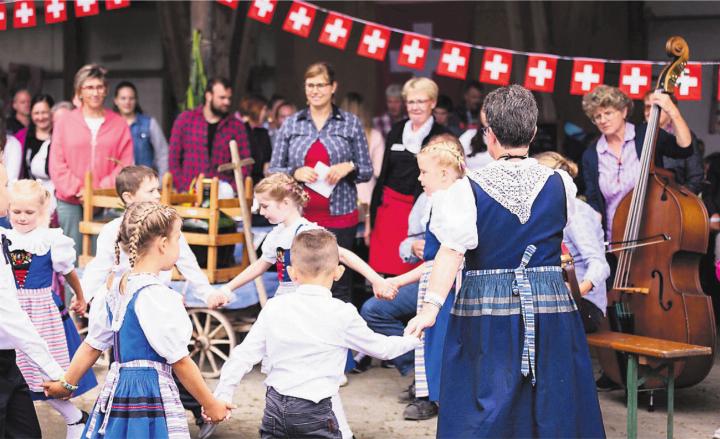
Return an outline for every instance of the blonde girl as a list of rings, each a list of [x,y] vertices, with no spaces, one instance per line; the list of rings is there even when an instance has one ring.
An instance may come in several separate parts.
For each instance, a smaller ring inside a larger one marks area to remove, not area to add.
[[[191,338],[192,326],[182,302],[182,296],[165,286],[159,278],[159,272],[172,268],[178,258],[181,221],[174,209],[152,202],[133,203],[125,213],[119,233],[116,254],[119,258],[120,246],[128,254],[131,268],[120,279],[108,278],[113,284],[107,295],[95,297],[101,310],[91,322],[88,335],[61,382],[46,383],[47,393],[53,396],[66,396],[80,375],[94,364],[103,351],[113,345],[115,358],[84,433],[86,438],[189,438],[187,421],[172,374],[174,373],[191,394],[201,403],[208,418],[215,423],[227,418],[231,406],[214,398],[205,383],[196,364],[189,357],[188,346]]]
[[[80,344],[79,335],[60,298],[51,288],[54,272],[61,273],[75,292],[75,299],[71,308],[78,313],[83,313],[87,307],[74,265],[76,258],[73,240],[63,235],[62,230],[49,228],[51,195],[37,180],[19,180],[11,185],[9,192],[9,215],[12,229],[0,229],[11,241],[10,248],[11,264],[21,308],[26,312],[42,337],[47,343],[53,357],[64,370]],[[62,415],[67,425],[67,438],[78,438],[88,416],[68,401],[48,400],[49,404]],[[28,385],[34,400],[47,400],[42,388],[44,376],[34,363],[22,352],[17,353],[17,363]],[[79,380],[78,396],[98,384],[91,370]]]
[[[451,291],[446,300],[435,304],[441,308],[436,325],[424,334],[424,344],[415,349],[415,398],[406,408],[403,415],[407,420],[423,420],[436,416],[438,412],[439,388],[443,346],[450,308],[454,299],[454,292]],[[449,134],[434,136],[416,156],[420,173],[418,179],[429,199],[432,206],[433,195],[448,189],[459,180],[465,178],[466,173],[464,152],[461,144],[455,137]],[[429,229],[432,213],[431,207],[422,220],[426,225],[425,242],[423,253],[424,263],[411,271],[391,279],[391,283],[398,288],[419,281],[417,306],[418,312],[427,298],[427,287],[434,260],[441,243]]]

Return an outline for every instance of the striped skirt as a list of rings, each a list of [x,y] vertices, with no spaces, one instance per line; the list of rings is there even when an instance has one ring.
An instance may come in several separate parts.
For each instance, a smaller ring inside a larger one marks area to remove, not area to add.
[[[51,287],[39,289],[17,289],[17,296],[21,307],[27,314],[41,337],[45,340],[52,356],[62,369],[66,370],[69,366],[70,360],[61,314],[53,298]],[[17,364],[25,379],[31,392],[42,392],[43,376],[29,357],[20,351],[17,351]]]

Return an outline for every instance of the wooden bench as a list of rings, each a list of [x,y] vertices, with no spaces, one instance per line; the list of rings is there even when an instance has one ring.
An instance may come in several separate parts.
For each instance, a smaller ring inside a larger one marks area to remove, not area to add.
[[[632,439],[637,438],[637,418],[638,388],[650,377],[658,378],[665,383],[667,394],[667,438],[673,438],[674,392],[675,362],[686,359],[689,357],[711,355],[713,350],[709,347],[701,346],[610,331],[602,331],[586,335],[588,343],[592,347],[609,349],[626,354],[628,358],[626,387],[627,391],[627,438]],[[647,365],[650,358],[660,366],[643,368],[643,376],[639,377],[639,365]],[[666,370],[666,376],[660,374]]]

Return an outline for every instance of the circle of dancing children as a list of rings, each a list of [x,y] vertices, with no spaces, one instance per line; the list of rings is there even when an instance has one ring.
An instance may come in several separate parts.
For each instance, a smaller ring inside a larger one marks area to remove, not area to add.
[[[51,194],[36,180],[19,180],[12,184],[9,196],[9,217],[12,229],[0,229],[11,242],[9,246],[10,261],[20,305],[47,344],[53,357],[62,368],[67,368],[81,341],[74,323],[70,318],[60,297],[52,290],[53,276],[55,272],[61,273],[76,294],[71,308],[78,313],[85,313],[86,305],[79,279],[74,267],[76,256],[73,241],[56,228],[49,228]],[[78,438],[88,416],[69,401],[49,399],[44,395],[42,385],[44,378],[38,367],[23,351],[17,353],[17,363],[30,390],[33,400],[46,400],[63,418],[67,426],[67,438]],[[77,377],[77,389],[73,396],[78,396],[98,385],[91,370]]]
[[[235,290],[265,273],[272,265],[276,266],[279,282],[275,297],[294,291],[297,287],[290,277],[287,269],[291,262],[291,244],[299,232],[322,228],[303,217],[303,209],[309,198],[302,186],[294,179],[286,174],[278,173],[264,178],[255,186],[255,195],[260,208],[260,214],[275,226],[262,243],[262,256],[220,289],[222,296],[215,295],[208,305],[215,307],[225,305],[233,299]],[[381,277],[360,258],[349,250],[339,246],[340,261],[366,278],[373,286],[374,290],[383,292],[383,294],[392,294],[394,290],[390,283]],[[343,436],[347,438],[353,437],[346,420],[339,395],[333,395],[333,403]],[[267,362],[263,362],[262,372],[267,373],[270,366]]]
[[[456,181],[465,176],[465,160],[462,146],[453,135],[442,134],[433,137],[417,155],[417,160],[420,173],[418,179],[430,200],[422,221],[425,225],[423,256],[423,264],[404,274],[390,279],[391,283],[398,288],[419,281],[417,300],[417,312],[422,309],[434,260],[441,243],[428,227],[432,213],[431,203],[434,193],[446,190]],[[449,312],[455,297],[454,291],[449,291],[438,315],[434,326],[425,330],[423,336],[424,343],[416,348],[414,353],[415,397],[405,409],[403,418],[411,420],[428,419],[438,414],[437,402],[440,398],[440,381],[443,350]]]
[[[409,336],[385,336],[371,331],[354,306],[332,297],[331,286],[344,273],[344,267],[340,265],[340,254],[336,238],[331,232],[320,229],[299,232],[294,238],[290,251],[290,262],[287,271],[296,288],[292,294],[282,294],[268,301],[242,343],[233,349],[229,359],[223,367],[215,394],[220,400],[231,401],[236,386],[254,365],[264,360],[268,364],[266,403],[260,431],[261,438],[309,437],[338,439],[342,437],[331,399],[337,394],[347,359],[348,349],[353,349],[383,359],[390,359],[413,349],[422,342],[417,338]]]
[[[232,406],[213,397],[188,351],[192,330],[192,325],[183,304],[182,296],[161,283],[160,272],[172,269],[178,259],[180,251],[181,219],[173,209],[153,202],[141,202],[130,205],[123,218],[116,243],[116,263],[119,263],[120,247],[127,253],[131,270],[118,279],[109,275],[107,294],[95,298],[96,311],[85,340],[73,359],[62,381],[44,383],[47,395],[54,397],[67,397],[76,386],[80,376],[92,366],[104,350],[113,347],[115,360],[112,364],[83,434],[86,438],[189,438],[188,426],[177,387],[172,376],[173,372],[194,398],[201,403],[206,417],[214,423],[228,418]]]

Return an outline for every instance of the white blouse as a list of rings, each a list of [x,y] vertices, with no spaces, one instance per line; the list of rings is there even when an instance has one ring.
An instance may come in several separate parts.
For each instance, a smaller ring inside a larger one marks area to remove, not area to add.
[[[22,146],[18,140],[12,135],[8,134],[3,153],[2,161],[7,171],[8,179],[8,183],[10,184],[19,179],[22,167]]]
[[[277,248],[289,249],[297,233],[304,231],[322,228],[315,223],[310,221],[303,217],[301,217],[289,226],[286,226],[282,223],[277,225],[266,237],[261,246],[262,252],[262,259],[271,264],[275,264],[277,260]]]
[[[189,355],[188,347],[192,334],[192,325],[183,304],[182,296],[173,290],[161,284],[158,278],[149,274],[129,275],[125,293],[121,294],[118,289],[120,279],[116,279],[113,288],[108,294],[95,297],[91,311],[88,332],[85,342],[96,350],[104,351],[113,345],[113,332],[119,330],[122,325],[127,308],[134,292],[148,283],[148,277],[154,277],[153,281],[158,283],[143,288],[138,294],[134,309],[143,332],[152,348],[171,365]],[[108,305],[112,312],[112,322],[108,313]]]
[[[562,170],[551,171],[531,158],[516,162],[508,161],[496,161],[479,171],[469,171],[467,176],[454,182],[447,190],[437,192],[432,198],[433,205],[430,229],[443,246],[462,253],[477,247],[479,241],[476,227],[477,209],[469,178],[471,178],[477,183],[493,198],[506,208],[518,206],[527,208],[518,210],[517,214],[513,209],[507,209],[522,217],[522,210],[529,210],[550,175],[554,172],[560,174],[565,188],[567,217],[571,218],[575,210],[575,198],[577,189],[570,176]],[[505,200],[502,190],[510,188],[511,184],[505,184],[502,179],[517,178],[518,174],[522,178],[535,178],[526,185],[516,185],[516,189],[527,188],[523,194],[514,194],[523,198],[511,199],[509,194]],[[488,180],[493,187],[486,187]]]
[[[0,233],[4,234],[11,240],[10,250],[23,250],[38,256],[51,252],[52,265],[54,271],[66,275],[73,271],[76,258],[76,254],[73,240],[63,234],[61,229],[57,228],[53,228],[39,227],[27,233],[23,233],[19,232],[15,229],[5,229],[0,226]]]

